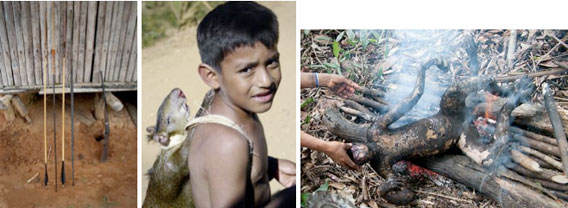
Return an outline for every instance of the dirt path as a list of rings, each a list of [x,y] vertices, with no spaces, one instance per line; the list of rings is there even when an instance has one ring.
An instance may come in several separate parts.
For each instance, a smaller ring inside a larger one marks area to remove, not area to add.
[[[155,123],[157,109],[163,98],[175,87],[181,88],[187,96],[192,115],[196,113],[204,95],[209,89],[197,75],[197,67],[200,61],[196,40],[196,27],[182,31],[157,43],[151,47],[143,49],[142,56],[142,125],[143,129]],[[280,38],[278,48],[281,55],[281,62],[283,79],[273,105],[270,111],[259,115],[263,123],[267,140],[269,154],[276,157],[295,161],[295,116],[296,112],[295,91],[296,87],[295,82],[296,78],[295,59],[296,46],[295,11],[295,4],[280,2],[264,2],[262,4],[273,10],[278,17],[280,28]],[[159,145],[155,143],[149,143],[142,139],[142,167],[139,171],[143,174],[150,168],[159,152]],[[142,182],[142,195],[144,200],[149,178],[143,175]],[[283,188],[276,182],[271,182],[271,190],[275,192]],[[146,135],[144,131],[142,135]]]
[[[75,186],[71,186],[70,111],[66,109],[66,141],[65,154],[66,184],[65,189],[61,187],[61,110],[58,106],[56,127],[57,131],[57,163],[58,193],[55,192],[54,157],[54,150],[50,154],[48,164],[49,183],[47,188],[43,186],[44,174],[43,98],[39,96],[30,96],[24,101],[32,119],[32,123],[28,124],[19,116],[12,122],[5,121],[4,116],[0,114],[0,207],[136,207],[136,197],[137,177],[136,170],[137,152],[136,127],[130,118],[126,110],[115,112],[109,109],[109,115],[111,131],[110,138],[109,161],[105,163],[99,163],[102,148],[102,144],[95,139],[95,135],[103,130],[102,121],[89,127],[75,120]],[[94,94],[81,94],[76,96],[75,104],[77,109],[87,110],[91,109]],[[48,120],[47,124],[48,146],[53,148],[53,124],[51,118],[51,104],[48,104]],[[34,181],[29,184],[25,182],[38,172],[40,176]]]

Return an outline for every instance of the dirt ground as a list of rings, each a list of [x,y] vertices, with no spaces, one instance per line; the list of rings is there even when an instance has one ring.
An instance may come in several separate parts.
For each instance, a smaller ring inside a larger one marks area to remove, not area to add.
[[[110,131],[109,144],[109,160],[105,163],[99,163],[102,147],[102,143],[96,141],[95,136],[105,129],[101,122],[96,123],[89,127],[75,119],[75,148],[75,186],[71,186],[71,150],[70,111],[66,108],[65,149],[65,158],[66,186],[61,188],[61,108],[59,104],[56,113],[57,153],[57,166],[58,192],[55,192],[55,187],[53,139],[53,127],[51,97],[48,96],[47,132],[48,148],[52,149],[49,154],[48,167],[48,173],[49,183],[47,187],[43,186],[44,176],[43,97],[35,94],[26,94],[22,99],[30,114],[32,123],[28,125],[20,115],[13,121],[9,122],[5,120],[3,113],[0,114],[0,207],[135,207],[137,202],[136,197],[137,178],[136,170],[137,152],[136,127],[130,118],[126,108],[116,113],[109,108]],[[94,94],[75,94],[75,108],[90,111],[93,105]],[[30,183],[25,182],[39,172],[39,177]]]
[[[200,61],[196,40],[196,26],[172,35],[168,38],[159,42],[148,48],[144,48],[142,54],[142,129],[155,124],[157,110],[162,100],[173,88],[178,87],[182,89],[188,98],[188,102],[192,115],[196,113],[204,95],[209,89],[197,75],[197,67]],[[273,10],[278,17],[280,28],[280,38],[278,47],[281,57],[282,80],[273,105],[270,111],[259,115],[264,127],[268,145],[269,155],[290,160],[295,162],[296,144],[295,117],[296,113],[295,92],[296,86],[295,51],[296,53],[295,4],[287,2],[263,2],[262,4]],[[142,184],[142,201],[145,197],[149,178],[143,174],[151,167],[159,152],[159,144],[151,142],[142,141],[142,167],[139,171],[143,173]],[[281,185],[274,181],[270,183],[272,192],[282,189]],[[147,135],[144,131],[142,135]]]

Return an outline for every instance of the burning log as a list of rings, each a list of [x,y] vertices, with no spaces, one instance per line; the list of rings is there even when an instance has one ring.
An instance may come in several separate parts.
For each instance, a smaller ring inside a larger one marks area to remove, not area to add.
[[[421,163],[424,167],[446,176],[469,187],[472,187],[483,194],[498,202],[500,206],[505,207],[565,207],[566,203],[557,201],[530,188],[522,184],[506,179],[497,176],[493,174],[485,168],[473,162],[464,156],[456,155],[446,155],[444,156],[422,160]]]
[[[554,129],[554,135],[558,141],[558,145],[560,152],[560,157],[561,157],[564,169],[563,170],[565,174],[568,174],[568,143],[560,117],[556,109],[556,106],[547,83],[545,83],[543,87],[544,98],[545,102],[545,106],[548,113]]]
[[[519,106],[513,110],[512,114],[515,118],[514,123],[521,126],[526,126],[543,132],[549,135],[553,134],[554,129],[552,126],[549,118],[546,114],[545,107],[539,104],[530,104],[526,103]],[[478,104],[475,109],[475,114],[479,116],[485,116],[486,111],[487,113],[493,115],[497,115],[499,111],[504,104],[506,100],[498,98],[492,102]],[[530,135],[525,135],[535,139],[545,141],[551,144],[556,145],[556,140],[544,135],[536,134],[531,132]],[[568,118],[564,117],[563,116],[563,120],[568,120]],[[564,125],[564,128],[568,128],[568,125]],[[525,133],[529,131],[523,130]],[[552,139],[553,142],[549,140]],[[511,130],[515,131],[514,129]]]

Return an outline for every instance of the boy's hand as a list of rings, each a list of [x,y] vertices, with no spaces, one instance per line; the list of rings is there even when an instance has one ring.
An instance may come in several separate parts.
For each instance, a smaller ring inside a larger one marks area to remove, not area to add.
[[[349,169],[355,170],[359,170],[359,166],[353,162],[347,154],[346,150],[350,149],[352,145],[351,143],[346,143],[334,141],[329,141],[325,153],[335,162],[340,165]]]
[[[292,186],[295,185],[296,181],[296,167],[295,163],[285,159],[278,159],[278,173],[275,177],[280,184],[287,188]]]
[[[354,94],[355,90],[359,89],[359,86],[354,82],[342,76],[334,74],[330,74],[329,76],[329,80],[326,84],[327,87],[336,94],[340,96],[341,97],[346,98],[350,97]]]

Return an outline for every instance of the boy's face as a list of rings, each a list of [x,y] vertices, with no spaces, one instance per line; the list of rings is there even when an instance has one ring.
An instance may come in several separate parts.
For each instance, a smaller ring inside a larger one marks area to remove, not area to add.
[[[271,108],[272,102],[278,87],[281,80],[281,75],[279,59],[279,54],[276,48],[270,49],[263,44],[258,42],[253,46],[245,46],[239,47],[224,57],[220,64],[221,70],[219,83],[220,88],[224,95],[228,97],[233,104],[247,111],[255,113],[261,113],[265,112]]]

